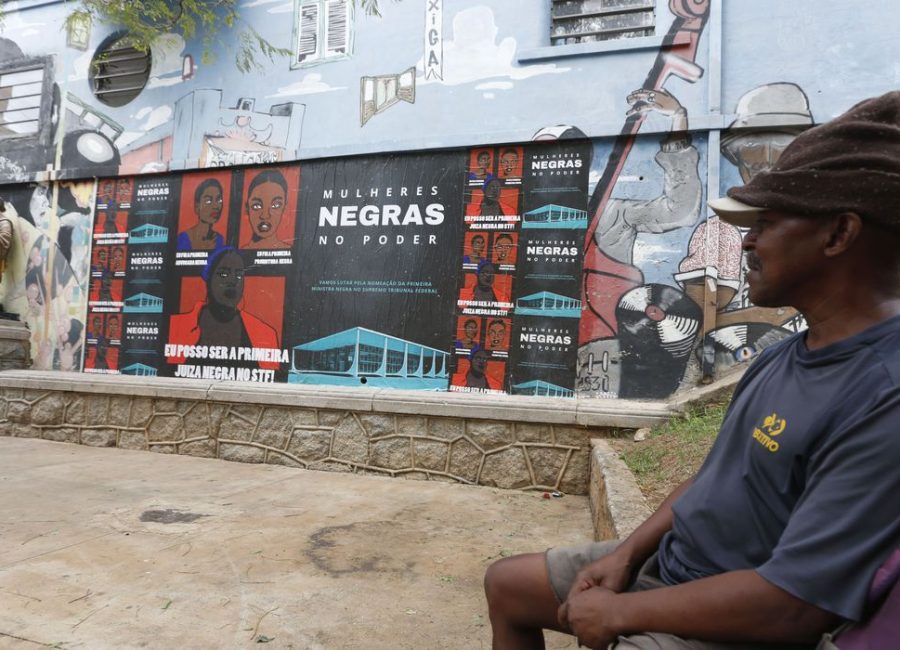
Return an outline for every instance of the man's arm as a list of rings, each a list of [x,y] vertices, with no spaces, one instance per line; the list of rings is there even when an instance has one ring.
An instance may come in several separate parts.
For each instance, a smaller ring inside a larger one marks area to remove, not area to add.
[[[579,573],[574,582],[568,598],[575,594],[595,586],[601,586],[616,592],[622,591],[627,585],[633,572],[656,550],[662,537],[672,526],[672,505],[693,481],[692,477],[679,485],[665,500],[656,511],[610,554],[601,559],[586,566]],[[560,622],[565,626],[566,602],[560,609]]]
[[[672,527],[673,520],[672,505],[690,486],[694,479],[691,477],[677,486],[650,517],[636,529],[632,533],[615,551],[630,559],[636,568],[656,551],[662,538]]]
[[[571,596],[568,602],[568,624],[580,641],[593,648],[603,648],[618,636],[641,632],[662,632],[684,637],[723,641],[806,643],[813,642],[838,623],[839,617],[804,601],[769,582],[752,570],[729,572],[677,585],[644,591],[618,594],[602,587],[595,587]]]

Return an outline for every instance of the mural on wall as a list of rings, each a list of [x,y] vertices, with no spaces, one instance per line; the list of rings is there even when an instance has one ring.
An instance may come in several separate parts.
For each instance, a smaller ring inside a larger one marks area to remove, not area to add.
[[[588,206],[592,218],[586,235],[582,299],[584,303],[579,335],[578,390],[581,394],[606,397],[664,397],[671,393],[684,375],[691,347],[702,321],[696,310],[687,310],[679,289],[646,285],[639,298],[623,302],[623,297],[643,285],[643,273],[633,265],[633,247],[638,231],[661,232],[694,225],[699,215],[702,188],[697,167],[698,157],[687,133],[687,113],[674,96],[662,88],[671,75],[695,83],[704,72],[695,62],[699,39],[708,17],[708,1],[700,2],[673,2],[669,5],[676,17],[641,89],[629,94],[630,109]],[[662,143],[655,161],[664,169],[664,193],[652,201],[615,200],[611,196],[646,115],[653,110],[672,117],[672,133]],[[640,353],[655,358],[656,364],[644,364],[637,351],[623,347],[638,326],[655,330],[655,335],[644,342],[650,347]],[[637,322],[618,320],[624,313],[637,318]],[[643,304],[644,315],[633,311]],[[669,308],[678,307],[670,317]],[[672,48],[674,42],[686,43]]]
[[[51,184],[27,184],[2,188],[3,198],[15,209],[14,240],[3,279],[3,303],[5,310],[19,314],[31,331],[31,353],[34,369],[76,371],[81,367],[84,333],[84,313],[87,299],[89,250],[94,188],[94,181]]]
[[[60,177],[67,178],[82,176],[111,175],[118,173],[121,160],[120,152],[117,143],[124,130],[122,126],[102,111],[71,93],[67,93],[64,105],[66,132],[63,137],[60,147]]]
[[[426,0],[424,62],[424,79],[430,79],[443,80],[443,0]]]
[[[356,2],[352,0],[294,0],[293,43],[292,68],[314,65],[329,61],[347,58],[353,54],[354,23]]]
[[[591,138],[614,136],[618,123],[616,99],[639,87],[672,92],[692,112],[708,109],[705,84],[664,83],[659,75],[672,72],[686,80],[706,66],[706,49],[695,49],[709,0],[661,0],[650,16],[654,33],[665,37],[661,49],[593,54],[588,46],[574,59],[570,48],[554,58],[551,46],[565,41],[552,37],[547,25],[558,23],[547,0],[481,0],[476,3],[446,3],[439,0],[380,1],[377,15],[365,10],[372,4],[341,0],[256,0],[240,5],[241,21],[290,56],[259,57],[253,73],[241,75],[226,45],[233,34],[225,28],[210,57],[203,57],[203,39],[163,33],[151,47],[147,82],[132,100],[118,107],[104,104],[91,80],[92,60],[117,29],[101,23],[63,26],[70,5],[8,0],[0,52],[0,73],[12,72],[9,61],[23,62],[41,88],[16,109],[37,113],[30,126],[16,125],[17,136],[32,138],[27,147],[4,143],[0,172],[1,181],[46,180],[48,170],[56,171],[56,178],[106,176],[110,167],[125,175],[216,166],[284,162],[305,158],[453,146],[498,145],[525,140],[537,126],[560,123],[578,124]],[[723,77],[723,94],[730,109],[741,92],[765,82],[764,73],[776,60],[781,74],[815,93],[824,115],[845,108],[848,102],[889,87],[900,44],[887,37],[887,22],[866,24],[868,37],[837,36],[828,26],[830,12],[806,0],[785,9],[773,0],[732,8],[722,18],[731,69]],[[765,25],[765,14],[797,16],[813,9],[822,28],[802,39],[793,38],[782,25]],[[764,28],[776,32],[779,47],[795,56],[747,54],[753,40],[740,36]],[[850,46],[856,66],[868,72],[855,78],[840,74]],[[314,117],[316,127],[300,138],[301,111]],[[178,119],[174,105],[183,98],[191,107]],[[649,120],[640,132],[660,132],[659,121]],[[885,7],[870,3],[859,14],[885,12]],[[206,96],[209,89],[221,89],[221,96]],[[396,95],[388,77],[398,76]],[[648,68],[655,68],[654,79],[645,80]],[[372,118],[372,111],[390,106],[387,111]],[[438,112],[453,119],[434,119]]]
[[[373,116],[386,110],[401,100],[411,104],[415,103],[415,68],[410,68],[403,72],[398,74],[363,77],[360,81],[360,123],[363,127]]]
[[[54,139],[58,122],[59,102],[59,89],[53,81],[53,60],[46,56],[35,56],[25,53],[16,42],[0,36],[0,117],[0,182],[18,182],[29,180],[33,175],[34,170],[42,169],[52,160]]]
[[[680,386],[691,360],[690,351],[697,352],[701,376],[711,376],[714,372],[748,360],[765,347],[806,326],[794,309],[760,309],[747,302],[742,263],[742,232],[712,216],[696,225],[688,243],[686,252],[672,276],[677,286],[653,284],[643,286],[643,272],[632,264],[636,230],[660,234],[694,225],[700,213],[701,183],[696,171],[697,154],[690,145],[685,147],[686,113],[666,91],[640,90],[630,95],[631,112],[658,110],[659,96],[673,118],[672,135],[663,143],[655,161],[663,168],[663,193],[657,199],[641,202],[611,198],[595,223],[593,241],[588,241],[584,280],[589,312],[582,316],[581,333],[589,342],[581,346],[579,361],[579,386],[582,393],[610,397],[666,397]],[[755,174],[772,166],[796,134],[814,123],[806,95],[797,84],[781,82],[750,89],[739,99],[735,118],[721,139],[721,154],[736,167],[742,182],[748,182]],[[685,164],[666,167],[664,153],[678,152]],[[703,308],[712,302],[711,314],[703,314]],[[630,210],[641,216],[630,219]],[[617,217],[623,225],[615,228]]]
[[[622,375],[630,376],[627,386],[658,385],[652,392],[656,396],[664,396],[683,376],[687,360],[685,355],[668,356],[664,351],[672,331],[665,326],[665,306],[653,303],[660,313],[653,321],[659,323],[658,340],[654,343],[660,349],[659,366],[634,365],[638,357],[621,349],[621,336],[627,335],[628,325],[619,322],[620,303],[628,292],[644,284],[643,272],[633,263],[635,243],[639,233],[660,234],[695,225],[700,213],[702,189],[698,168],[699,156],[687,132],[688,123],[686,111],[675,97],[663,90],[640,89],[629,95],[629,117],[655,111],[671,117],[672,131],[661,143],[654,160],[664,176],[662,194],[650,200],[610,198],[594,221],[594,229],[586,246],[584,280],[585,312],[580,323],[579,392],[601,396],[637,396],[622,385]],[[699,319],[682,315],[678,336],[684,335],[689,349],[699,328]]]
[[[573,395],[580,268],[578,244],[587,222],[585,205],[590,142],[576,142],[316,161],[301,166],[297,164],[99,180],[97,194],[87,318],[85,372],[432,390],[474,390],[560,396]]]
[[[152,128],[145,133],[127,134],[128,143],[122,156],[121,173],[142,173],[167,170],[171,160],[191,161],[191,166],[206,168],[270,163],[293,159],[302,134],[305,106],[292,102],[273,104],[268,112],[256,110],[256,98],[240,97],[234,106],[222,106],[222,90],[202,89],[184,95],[174,102],[174,109],[164,106],[145,113]]]
[[[795,311],[759,309],[747,302],[739,230],[704,214],[703,170],[710,156],[723,157],[718,193],[771,165],[796,133],[814,123],[807,92],[823,116],[845,107],[857,93],[874,94],[895,39],[844,40],[875,74],[853,80],[832,73],[841,48],[821,49],[812,63],[783,30],[778,43],[798,56],[778,63],[785,80],[770,79],[758,51],[753,65],[742,62],[744,26],[778,4],[771,0],[730,9],[723,19],[723,47],[731,57],[722,77],[723,112],[731,116],[717,151],[707,151],[708,94],[704,67],[723,64],[708,59],[704,41],[709,0],[658,2],[654,27],[664,40],[659,50],[549,57],[546,0],[485,0],[460,6],[438,0],[380,2],[381,16],[355,10],[352,0],[258,0],[244,4],[241,17],[277,46],[294,48],[290,59],[261,60],[264,73],[238,76],[229,55],[203,61],[198,42],[165,33],[153,46],[148,82],[131,103],[108,107],[93,93],[89,65],[110,29],[100,24],[61,30],[62,5],[10,2],[0,50],[0,184],[52,177],[65,183],[0,189],[29,220],[27,250],[19,250],[22,271],[8,289],[15,309],[34,321],[35,361],[46,367],[77,366],[72,318],[83,324],[86,369],[99,372],[247,378],[263,381],[331,382],[532,394],[656,398],[736,363],[805,325]],[[405,202],[384,203],[386,187],[437,187],[446,221],[422,226],[442,244],[414,249],[400,220],[364,226],[365,246],[346,233],[360,226],[317,224],[322,207],[362,210]],[[370,280],[424,284],[413,294],[366,287],[367,301],[406,301],[439,318],[430,324],[379,317],[381,306],[354,317],[349,293],[328,282]],[[304,162],[302,172],[296,159],[449,146],[469,147],[465,151]],[[531,165],[552,152],[585,166],[540,178]],[[177,346],[222,350],[269,350],[223,360],[178,354]],[[76,178],[101,177],[97,198],[86,202]],[[66,291],[75,297],[63,310],[47,306]],[[339,316],[325,327],[309,315],[314,311]],[[352,376],[340,373],[350,353],[357,359]],[[93,227],[75,225],[97,206]],[[284,312],[255,301],[257,295],[284,306]],[[431,275],[438,260],[455,274]],[[264,176],[244,165],[263,165],[274,174]],[[51,206],[45,228],[40,193]],[[447,166],[443,176],[430,168],[439,158]],[[571,292],[571,278],[580,276],[581,291]],[[375,348],[391,361],[377,366]],[[424,167],[414,173],[404,159]]]
[[[703,344],[699,351],[704,375],[711,376],[716,368],[725,368],[748,360],[765,347],[805,327],[802,317],[792,308],[776,309],[759,308],[750,304],[744,282],[741,250],[742,232],[712,215],[693,232],[687,253],[674,277],[696,304],[702,306],[705,300],[712,300],[716,314],[712,322],[706,320],[701,333]],[[761,171],[769,169],[796,135],[814,124],[807,96],[796,83],[778,82],[751,89],[741,96],[735,108],[735,118],[721,137],[721,155],[737,169],[741,181],[746,183]]]

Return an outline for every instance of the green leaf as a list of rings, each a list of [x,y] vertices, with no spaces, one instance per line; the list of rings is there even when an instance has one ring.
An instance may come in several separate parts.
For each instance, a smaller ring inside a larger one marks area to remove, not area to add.
[[[172,32],[179,34],[188,42],[202,32],[200,61],[207,65],[214,61],[217,46],[232,40],[224,37],[223,32],[231,32],[242,19],[238,9],[238,0],[82,0],[81,7],[73,10],[66,19],[66,25],[78,20],[91,20],[125,31],[127,35],[123,43],[144,52],[148,51],[160,34]],[[258,54],[273,63],[280,57],[288,57],[292,54],[289,48],[276,46],[259,34],[254,28],[244,21],[245,27],[237,36],[238,46],[235,55],[235,66],[243,73],[264,69],[257,61]]]

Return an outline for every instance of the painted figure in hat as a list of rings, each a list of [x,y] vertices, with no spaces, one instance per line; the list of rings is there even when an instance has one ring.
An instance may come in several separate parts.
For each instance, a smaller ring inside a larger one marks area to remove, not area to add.
[[[760,172],[771,168],[791,141],[804,130],[813,125],[813,119],[805,93],[795,83],[771,83],[752,89],[740,98],[735,111],[736,116],[722,136],[720,146],[722,155],[738,169],[741,178],[746,184]],[[697,227],[690,240],[688,254],[681,262],[675,278],[684,288],[686,293],[700,305],[703,301],[703,277],[708,267],[717,267],[718,308],[723,311],[739,291],[741,279],[741,234],[734,226],[720,222],[715,215]],[[713,240],[707,232],[710,227],[717,232]],[[710,240],[718,242],[718,246],[710,247]]]
[[[702,307],[707,300],[715,300],[715,319],[704,319],[701,335],[706,343],[697,352],[706,357],[702,366],[704,374],[748,360],[764,348],[804,326],[795,309],[767,309],[750,305],[746,298],[741,251],[742,234],[737,227],[721,220],[714,213],[698,225],[691,237],[687,254],[682,260],[674,277],[691,299]],[[814,124],[806,93],[795,83],[779,82],[756,87],[741,96],[735,110],[735,118],[722,135],[720,147],[723,157],[734,165],[744,183],[750,182],[758,173],[770,169],[793,139]],[[714,294],[709,291],[710,285],[715,287]]]

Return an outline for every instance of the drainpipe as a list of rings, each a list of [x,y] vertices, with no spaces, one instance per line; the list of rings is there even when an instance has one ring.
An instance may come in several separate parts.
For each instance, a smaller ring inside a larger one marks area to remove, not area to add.
[[[722,14],[724,2],[713,0],[710,4],[710,12],[706,31],[709,38],[708,73],[708,111],[710,127],[707,133],[707,199],[718,197],[720,181],[720,134],[723,122],[721,106],[722,94]],[[713,345],[707,334],[715,328],[718,307],[717,286],[719,240],[718,221],[715,229],[709,227],[709,218],[712,212],[704,206],[706,211],[707,227],[705,231],[707,256],[704,277],[703,303],[702,308],[703,312],[701,332],[701,383],[710,383],[713,379],[715,368],[715,357]]]

